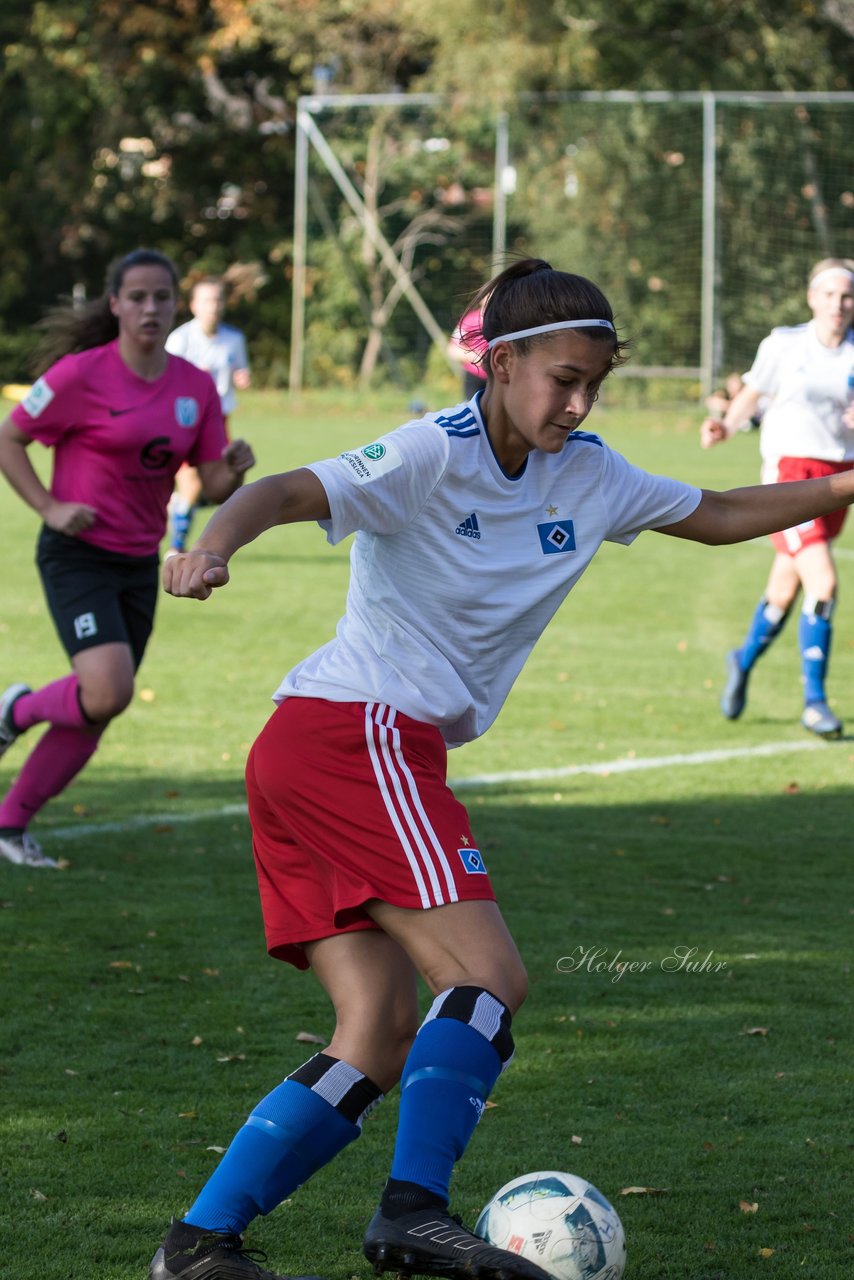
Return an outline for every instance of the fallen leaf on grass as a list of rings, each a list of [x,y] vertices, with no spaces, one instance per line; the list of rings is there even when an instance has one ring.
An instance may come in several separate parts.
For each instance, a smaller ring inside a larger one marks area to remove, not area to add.
[[[39,1190],[35,1188],[31,1188],[31,1194],[33,1199],[37,1201],[44,1202],[47,1200],[47,1196]]]
[[[751,1036],[767,1036],[769,1031],[766,1027],[757,1026],[755,1027],[745,1029],[739,1034]]]
[[[203,1039],[200,1035],[196,1035],[192,1038],[191,1043],[192,1045],[198,1047],[203,1043]]]
[[[739,1209],[744,1213],[751,1214],[757,1212],[759,1207],[757,1202],[749,1202],[745,1200],[739,1200]]]
[[[500,1105],[490,1100],[487,1100],[484,1104],[484,1109],[493,1109]]]
[[[114,969],[133,969],[133,962],[127,961],[112,961],[108,966]]]
[[[246,1055],[242,1053],[238,1053],[219,1057],[217,1057],[216,1062],[225,1063],[239,1061],[245,1061]]]
[[[206,1147],[206,1150],[219,1154],[224,1154],[227,1148],[220,1146],[216,1145],[213,1145]]]
[[[189,1111],[178,1113],[178,1118],[190,1118],[194,1119],[198,1117],[198,1113],[193,1110]]]
[[[800,786],[795,780],[783,787],[783,793],[794,795],[800,793]]]
[[[760,1257],[767,1258],[773,1256],[776,1251],[772,1248],[765,1247],[758,1250],[758,1256]]]
[[[150,703],[154,701],[156,696],[155,692],[149,688],[144,688],[140,690],[138,695],[140,700],[147,703]]]
[[[662,1188],[643,1186],[630,1186],[620,1190],[620,1195],[663,1195],[669,1193],[669,1188]]]
[[[300,1031],[295,1035],[295,1040],[301,1043],[326,1044],[326,1038],[306,1031]]]
[[[581,1145],[583,1141],[582,1137],[578,1135],[572,1135],[571,1140],[572,1144],[577,1145]]]

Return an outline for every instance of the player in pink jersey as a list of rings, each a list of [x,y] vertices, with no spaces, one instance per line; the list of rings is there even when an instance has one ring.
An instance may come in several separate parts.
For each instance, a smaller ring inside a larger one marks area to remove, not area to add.
[[[43,518],[36,557],[49,607],[73,672],[35,691],[22,683],[12,684],[0,698],[0,756],[23,732],[41,722],[49,725],[0,805],[0,854],[15,865],[55,867],[28,831],[29,823],[47,801],[61,792],[90,760],[109,721],[127,707],[154,620],[160,547],[175,473],[185,458],[200,470],[207,498],[220,503],[234,492],[255,460],[245,441],[227,442],[216,388],[210,376],[164,350],[177,304],[177,276],[171,260],[154,250],[137,250],[119,261],[110,274],[107,292],[81,312],[60,307],[48,318],[51,356],[59,356],[0,427],[0,470],[22,499]],[[26,451],[35,440],[53,451],[53,475],[48,489],[40,481]]]
[[[807,301],[813,316],[808,324],[774,329],[762,342],[743,386],[721,416],[707,418],[701,426],[701,444],[709,448],[731,437],[754,414],[763,396],[769,401],[761,422],[760,447],[765,481],[790,481],[835,474],[854,467],[854,260],[824,258],[810,269]],[[748,681],[754,665],[780,633],[800,591],[804,592],[798,632],[803,688],[802,726],[821,737],[838,738],[843,724],[828,703],[825,689],[838,580],[831,546],[843,529],[848,507],[839,510],[773,534],[771,540],[776,553],[763,594],[755,610],[742,645],[727,654],[725,686],[721,698],[721,710],[728,719],[738,719],[746,705]]]
[[[464,399],[469,400],[477,391],[486,388],[486,375],[483,362],[486,351],[486,344],[482,335],[482,307],[468,309],[458,322],[448,342],[447,354],[461,367]]]
[[[330,1043],[279,1084],[255,1107],[183,1219],[173,1221],[150,1266],[149,1280],[278,1280],[243,1249],[242,1231],[259,1214],[266,1214],[359,1136],[364,1117],[399,1082],[398,1124],[390,1175],[362,1246],[375,1270],[476,1280],[547,1280],[534,1262],[481,1241],[448,1213],[449,1184],[499,1076],[514,1056],[512,1020],[527,995],[526,970],[499,908],[465,811],[446,783],[447,750],[487,731],[537,639],[605,541],[629,545],[644,529],[714,545],[741,541],[854,501],[854,475],[715,493],[640,470],[583,427],[605,378],[624,357],[610,305],[595,284],[536,259],[511,265],[482,291],[486,384],[470,401],[407,423],[379,440],[247,487],[216,512],[195,547],[166,561],[163,583],[172,594],[203,599],[228,582],[230,558],[238,548],[279,525],[316,520],[333,544],[354,535],[346,608],[332,640],[290,671],[275,698],[280,703],[250,751],[245,777],[268,952],[301,968],[310,967],[332,1001],[336,1022]],[[435,998],[419,1028],[418,976]]]

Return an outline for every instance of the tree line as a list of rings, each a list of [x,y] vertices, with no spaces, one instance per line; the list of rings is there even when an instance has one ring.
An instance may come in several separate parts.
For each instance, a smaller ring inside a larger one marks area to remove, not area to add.
[[[0,381],[28,377],[36,321],[63,295],[100,293],[110,260],[137,245],[153,245],[174,257],[184,278],[214,272],[227,274],[233,321],[248,332],[260,381],[285,382],[289,339],[294,191],[294,119],[298,98],[313,93],[438,92],[446,95],[462,137],[469,118],[510,108],[523,95],[602,89],[846,91],[854,81],[854,16],[845,0],[562,0],[498,0],[487,7],[469,0],[378,0],[347,4],[337,0],[178,0],[5,0],[2,10],[0,229],[4,267],[0,277]],[[364,325],[364,342],[372,341],[370,324],[354,305],[329,286],[326,321],[332,330]],[[612,187],[621,185],[616,173],[598,175],[602,199],[596,214],[602,236],[620,234]],[[352,255],[352,266],[370,314],[386,302],[363,252]],[[450,215],[465,227],[484,217],[471,198],[470,207],[424,209],[424,237]],[[475,284],[485,268],[481,248],[467,253],[464,233],[454,244],[461,275]],[[627,145],[644,154],[643,122],[633,121]],[[355,168],[364,185],[370,177],[369,137]],[[544,225],[556,217],[552,192],[545,192],[540,211]],[[326,256],[330,280],[342,270],[331,245]],[[364,351],[345,357],[358,369]],[[392,165],[393,186],[402,164],[398,155]],[[678,181],[664,201],[679,201]],[[651,216],[648,237],[658,233]]]

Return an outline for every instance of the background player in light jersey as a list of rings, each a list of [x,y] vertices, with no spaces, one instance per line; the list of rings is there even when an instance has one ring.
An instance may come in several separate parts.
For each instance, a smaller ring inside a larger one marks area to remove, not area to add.
[[[139,250],[124,257],[111,272],[107,293],[81,311],[60,308],[49,317],[52,353],[71,352],[52,364],[0,427],[0,471],[25,502],[43,518],[36,558],[49,607],[73,672],[33,692],[24,683],[13,684],[0,698],[0,756],[22,732],[45,721],[49,725],[0,805],[0,854],[11,862],[32,867],[55,867],[26,828],[44,804],[66,787],[90,759],[108,722],[127,707],[153,622],[157,593],[158,557],[175,471],[185,457],[200,469],[206,493],[216,502],[232,494],[255,459],[245,441],[227,444],[216,388],[208,375],[163,349],[177,304],[177,279],[172,261],[155,251]],[[34,440],[53,450],[53,475],[48,489],[40,482],[26,451]]]
[[[225,309],[225,283],[220,277],[205,277],[192,286],[188,305],[194,318],[175,329],[167,338],[166,350],[187,360],[210,373],[216,385],[226,426],[236,404],[236,390],[248,389],[252,383],[245,337],[241,331],[222,322]],[[183,551],[189,537],[194,511],[202,495],[202,482],[197,469],[186,463],[178,469],[169,514],[170,547]]]
[[[745,384],[721,418],[707,418],[701,426],[701,443],[707,448],[731,437],[754,413],[763,397],[768,397],[759,439],[765,481],[788,481],[843,472],[854,466],[854,262],[846,259],[824,259],[810,271],[807,301],[814,319],[800,326],[774,329],[761,344]],[[832,618],[837,590],[837,573],[830,545],[843,528],[848,508],[810,519],[772,535],[775,556],[767,583],[741,647],[727,654],[727,680],[720,702],[725,717],[738,719],[746,704],[748,679],[754,664],[781,631],[801,588],[804,592],[799,630],[804,703],[802,725],[816,734],[834,738],[842,733],[842,723],[827,703],[825,685],[832,636]]]
[[[151,1264],[150,1280],[256,1277],[276,1280],[242,1252],[242,1230],[258,1213],[267,1213],[358,1135],[366,1113],[401,1079],[399,1122],[391,1173],[362,1247],[377,1269],[488,1280],[545,1280],[534,1264],[477,1240],[448,1215],[449,1181],[498,1076],[513,1056],[511,1020],[528,990],[524,966],[501,915],[465,810],[446,785],[446,751],[487,731],[536,641],[603,541],[629,544],[644,528],[707,543],[737,542],[831,511],[854,498],[854,475],[715,493],[643,472],[581,428],[608,373],[624,358],[610,306],[595,284],[526,259],[508,268],[483,290],[487,385],[471,401],[409,423],[362,448],[250,485],[216,512],[193,550],[166,560],[163,584],[174,595],[204,599],[229,580],[228,562],[237,550],[276,525],[317,520],[333,544],[354,533],[347,609],[333,640],[289,672],[276,694],[277,708],[249,754],[246,778],[267,945],[273,956],[314,972],[335,1007],[336,1026],[330,1043],[259,1102],[183,1220],[174,1221]],[[435,998],[418,1030],[417,975]]]

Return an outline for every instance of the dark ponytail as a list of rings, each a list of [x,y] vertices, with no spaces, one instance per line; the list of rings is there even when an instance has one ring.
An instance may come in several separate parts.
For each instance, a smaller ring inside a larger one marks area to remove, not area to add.
[[[118,293],[128,270],[138,266],[162,266],[170,275],[176,294],[179,288],[177,272],[171,259],[156,250],[138,249],[111,264],[107,273],[104,294],[80,307],[69,301],[49,310],[37,326],[42,335],[33,360],[34,372],[40,374],[63,356],[106,344],[118,336],[119,324],[110,307],[110,298]]]
[[[599,319],[615,323],[612,309],[606,297],[594,283],[584,277],[556,270],[543,259],[525,258],[514,262],[480,289],[469,306],[481,310],[481,332],[476,335],[486,343],[504,334],[568,320]],[[610,346],[612,353],[608,373],[626,361],[628,344],[609,329],[594,326],[580,331],[587,337]],[[549,340],[553,335],[546,334],[516,340],[514,346],[521,356],[527,355],[533,345]],[[489,353],[485,352],[481,360],[487,370]]]

